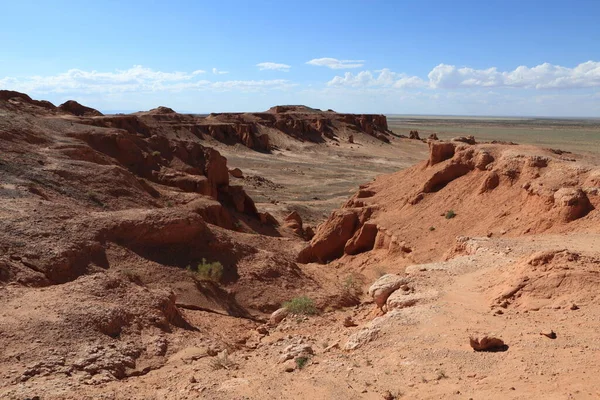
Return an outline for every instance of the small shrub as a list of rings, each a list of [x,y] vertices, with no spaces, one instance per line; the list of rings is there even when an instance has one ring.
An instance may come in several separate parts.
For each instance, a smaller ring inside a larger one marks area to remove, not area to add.
[[[161,155],[160,151],[154,151],[150,154],[152,154],[152,156],[156,157]]]
[[[442,370],[441,370],[437,372],[436,380],[440,380],[448,378],[448,377],[444,371]]]
[[[362,288],[360,283],[353,275],[349,275],[342,281],[341,292],[341,299],[342,305],[347,306],[352,306],[358,304],[360,300],[360,296],[362,293]]]
[[[456,215],[456,213],[452,210],[448,210],[445,215],[446,220],[447,219],[451,219],[455,217]]]
[[[189,265],[186,268],[188,271],[193,272],[198,279],[203,280],[209,280],[217,283],[221,281],[223,274],[224,269],[222,264],[218,261],[214,262],[208,262],[204,257],[201,262],[195,268]]]
[[[284,303],[283,306],[288,309],[290,313],[304,315],[313,315],[317,314],[317,310],[315,306],[314,301],[308,297],[304,296],[301,296]]]
[[[295,359],[295,362],[298,369],[303,369],[306,365],[308,362],[309,358],[305,356],[300,356]]]
[[[236,364],[231,360],[230,360],[226,351],[224,351],[210,361],[210,367],[214,370],[224,369],[228,370],[236,366]]]
[[[122,275],[126,277],[130,282],[141,284],[142,282],[140,275],[131,269],[126,268],[121,271]]]

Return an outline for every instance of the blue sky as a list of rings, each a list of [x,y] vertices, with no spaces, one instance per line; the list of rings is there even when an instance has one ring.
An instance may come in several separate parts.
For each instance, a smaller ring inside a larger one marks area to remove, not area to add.
[[[3,39],[0,54],[0,88],[20,91],[58,103],[71,98],[101,110],[140,110],[165,105],[182,112],[259,111],[277,104],[301,104],[340,111],[409,114],[585,116],[600,117],[600,1],[505,0],[501,1],[254,1],[100,1],[90,2],[0,0],[0,34]]]

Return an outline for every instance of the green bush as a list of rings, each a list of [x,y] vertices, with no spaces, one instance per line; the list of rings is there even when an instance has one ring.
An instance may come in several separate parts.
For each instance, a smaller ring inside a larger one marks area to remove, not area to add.
[[[456,215],[456,213],[452,210],[450,210],[446,212],[445,217],[447,219],[451,219],[455,217]]]
[[[304,356],[300,356],[295,359],[295,362],[298,369],[303,369],[306,365],[309,359],[309,358]]]
[[[224,269],[222,264],[218,261],[214,262],[208,262],[204,257],[201,262],[197,266],[195,269],[188,265],[187,270],[195,273],[196,277],[197,277],[201,280],[208,280],[216,282],[220,282],[222,278]]]
[[[313,315],[317,314],[317,310],[315,306],[314,301],[308,297],[304,296],[301,296],[284,303],[283,305],[289,312],[293,314],[308,315]]]

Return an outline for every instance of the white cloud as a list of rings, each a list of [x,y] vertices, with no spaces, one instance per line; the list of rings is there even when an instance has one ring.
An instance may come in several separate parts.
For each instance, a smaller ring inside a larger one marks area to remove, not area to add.
[[[534,89],[559,89],[596,87],[600,86],[600,62],[589,61],[572,68],[546,63],[532,67],[520,66],[512,71],[499,72],[496,67],[480,70],[465,67],[461,68],[451,65],[441,64],[432,69],[428,76],[432,88],[461,88],[484,87],[514,87]]]
[[[212,71],[213,74],[221,75],[222,74],[227,74],[230,72],[226,71],[222,71],[217,69],[218,68],[213,68]]]
[[[342,76],[336,76],[328,82],[328,86],[351,87],[355,88],[376,87],[390,87],[401,89],[428,87],[434,89],[443,89],[508,87],[530,89],[570,89],[600,87],[600,62],[589,61],[570,68],[546,63],[533,67],[520,66],[513,71],[500,71],[495,67],[484,69],[475,69],[467,67],[459,68],[453,65],[439,64],[430,71],[426,80],[419,77],[394,72],[386,68],[381,70],[372,71],[362,71],[355,74],[347,72]]]
[[[313,59],[307,62],[306,64],[317,66],[322,66],[327,67],[333,69],[343,69],[358,68],[363,66],[365,61],[363,60],[340,60],[333,58],[320,58],[318,59]]]
[[[211,81],[198,79],[205,71],[197,70],[190,73],[182,72],[167,72],[157,71],[140,66],[135,66],[129,69],[112,72],[84,71],[77,69],[72,69],[56,75],[19,78],[12,77],[0,78],[0,88],[15,90],[31,94],[57,93],[92,94],[100,94],[162,92],[160,91],[179,92],[193,90],[214,90],[219,91],[228,90],[255,91],[272,89],[281,90],[296,86],[292,82],[285,80],[263,80],[257,81],[251,80]],[[217,71],[216,74],[220,75],[226,71]]]
[[[343,77],[338,75],[326,84],[329,86],[363,87],[390,87],[403,89],[404,88],[414,88],[426,86],[426,83],[421,78],[414,76],[410,76],[393,72],[389,69],[385,68],[385,69],[374,71],[374,74],[370,71],[362,71],[356,74],[346,72]]]
[[[287,72],[290,70],[291,66],[286,64],[270,62],[262,62],[255,65],[260,68],[258,69],[261,70],[274,70]]]

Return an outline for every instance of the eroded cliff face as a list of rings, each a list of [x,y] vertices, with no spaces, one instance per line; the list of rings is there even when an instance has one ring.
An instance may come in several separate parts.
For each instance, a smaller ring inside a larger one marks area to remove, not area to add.
[[[200,139],[211,137],[218,141],[229,145],[240,144],[257,151],[268,152],[273,146],[269,135],[278,134],[286,135],[300,142],[323,143],[327,141],[335,141],[340,139],[339,134],[363,133],[388,143],[390,135],[385,115],[367,114],[341,114],[331,111],[314,110],[303,106],[276,106],[266,112],[258,113],[214,113],[204,117],[178,113],[166,107],[160,107],[149,111],[126,115],[104,116],[94,114],[90,111],[83,113],[78,107],[69,107],[77,115],[91,118],[82,118],[82,122],[92,125],[124,129],[133,134],[148,136],[155,132],[176,131],[181,134],[191,135]]]
[[[380,176],[373,182],[365,185],[339,210],[334,211],[328,219],[320,225],[310,243],[299,253],[298,261],[304,263],[313,262],[326,263],[345,255],[349,256],[373,250],[384,250],[393,258],[409,256],[411,262],[427,262],[443,255],[444,251],[452,246],[452,240],[459,235],[487,236],[500,229],[508,235],[587,230],[597,231],[598,209],[600,202],[598,195],[599,168],[577,163],[547,150],[534,147],[487,143],[470,144],[458,139],[449,142],[429,141],[430,156],[428,160],[411,168],[389,175]]]

